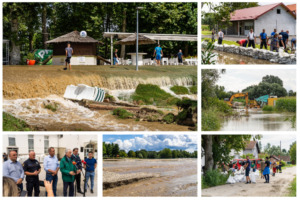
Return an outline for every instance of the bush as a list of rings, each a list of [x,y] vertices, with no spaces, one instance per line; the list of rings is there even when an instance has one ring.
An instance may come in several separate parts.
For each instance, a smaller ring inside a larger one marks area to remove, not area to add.
[[[282,167],[286,166],[287,165],[285,161],[281,161],[282,165]]]
[[[296,197],[297,195],[296,196],[297,192],[297,188],[296,185],[297,185],[296,181],[296,177],[295,177],[290,185],[289,190],[289,195],[288,196],[292,197]]]
[[[276,101],[276,107],[275,105],[276,110],[281,111],[292,112],[296,112],[296,98],[281,98]]]
[[[132,118],[133,116],[133,114],[124,109],[120,108],[115,109],[113,111],[113,115],[117,115],[119,117],[117,118],[125,119]]]
[[[47,109],[51,110],[52,112],[56,112],[59,106],[58,104],[54,102],[54,103],[45,104],[44,102],[44,107]]]
[[[265,105],[262,109],[264,111],[274,111],[274,107],[272,106]]]
[[[210,109],[208,110],[202,110],[201,119],[202,127],[202,131],[214,131],[219,130],[221,126],[221,122],[217,112],[215,109]]]
[[[220,185],[222,185],[226,184],[227,178],[228,180],[229,175],[226,175],[222,174],[217,170],[208,170],[202,177],[202,185],[206,186],[207,187],[212,187]]]
[[[174,122],[175,120],[175,115],[173,113],[169,113],[163,117],[163,121],[167,123],[168,124],[170,124]]]
[[[11,115],[7,113],[3,112],[3,131],[33,131],[25,121],[19,119],[14,117]]]
[[[209,25],[201,25],[201,30],[204,31],[208,31],[209,29]]]
[[[189,90],[185,87],[181,86],[174,86],[169,89],[174,92],[174,93],[178,95],[185,94],[189,94]]]
[[[222,100],[220,100],[217,98],[208,98],[207,102],[205,102],[205,105],[202,105],[206,108],[216,108],[218,112],[219,111],[222,112],[226,114],[232,114],[232,109],[227,103]]]
[[[167,101],[170,97],[169,103],[171,103],[175,102],[174,97],[170,94],[161,89],[159,86],[150,84],[139,84],[136,89],[134,94],[131,96],[133,100],[138,101],[143,101],[144,103],[149,105],[150,104],[162,105],[167,104]]]
[[[197,86],[195,85],[196,86],[192,86],[189,88],[191,93],[193,94],[197,94]]]

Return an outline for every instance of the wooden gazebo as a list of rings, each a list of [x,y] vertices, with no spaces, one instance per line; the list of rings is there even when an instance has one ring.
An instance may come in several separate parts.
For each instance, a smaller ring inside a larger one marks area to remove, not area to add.
[[[49,44],[53,44],[53,65],[64,65],[66,56],[65,49],[67,47],[67,43],[69,42],[74,51],[73,55],[71,59],[71,64],[74,65],[96,65],[97,63],[97,44],[100,42],[88,36],[84,37],[81,37],[79,32],[78,31],[74,31],[69,33],[48,41],[45,43]]]

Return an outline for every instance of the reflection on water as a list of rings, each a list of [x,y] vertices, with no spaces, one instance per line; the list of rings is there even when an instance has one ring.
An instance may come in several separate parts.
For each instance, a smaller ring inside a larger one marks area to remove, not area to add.
[[[233,117],[225,120],[225,121],[222,126],[221,131],[296,131],[296,129],[292,127],[292,123],[286,118],[290,118],[294,115],[293,114],[285,113],[267,113],[260,110],[249,110],[249,115],[245,115],[240,117]]]
[[[255,59],[251,57],[245,56],[240,55],[231,53],[216,51],[218,55],[217,64],[275,64],[265,60],[259,59]]]
[[[103,170],[112,172],[125,174],[126,173],[135,173],[139,172],[160,174],[159,178],[154,178],[141,181],[126,185],[124,185],[106,190],[102,191],[104,196],[197,196],[197,159],[187,159],[165,160],[134,160],[125,159],[117,161],[103,161]]]

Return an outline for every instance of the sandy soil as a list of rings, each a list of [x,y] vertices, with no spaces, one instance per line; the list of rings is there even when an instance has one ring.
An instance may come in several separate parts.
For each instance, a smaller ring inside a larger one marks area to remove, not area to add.
[[[243,183],[229,184],[224,185],[210,188],[202,190],[202,197],[222,196],[227,197],[238,196],[242,197],[259,196],[264,197],[262,196],[268,197],[275,196],[273,197],[286,196],[288,193],[288,189],[290,184],[294,178],[296,174],[296,167],[292,167],[284,170],[283,169],[283,173],[277,173],[274,177],[270,175],[270,183],[265,185],[264,180],[259,177],[258,176],[256,184],[247,184]]]

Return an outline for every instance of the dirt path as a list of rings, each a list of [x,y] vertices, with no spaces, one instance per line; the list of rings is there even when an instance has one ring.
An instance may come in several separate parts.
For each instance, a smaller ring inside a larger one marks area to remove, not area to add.
[[[286,196],[288,193],[288,189],[290,184],[294,178],[296,174],[296,167],[293,167],[283,170],[283,173],[277,173],[275,177],[270,176],[270,183],[265,185],[264,180],[259,177],[256,184],[247,184],[243,183],[229,184],[224,185],[210,188],[202,190],[202,197],[223,196],[229,197],[230,196],[238,196],[242,197],[251,196],[268,196],[266,197],[275,196]]]

